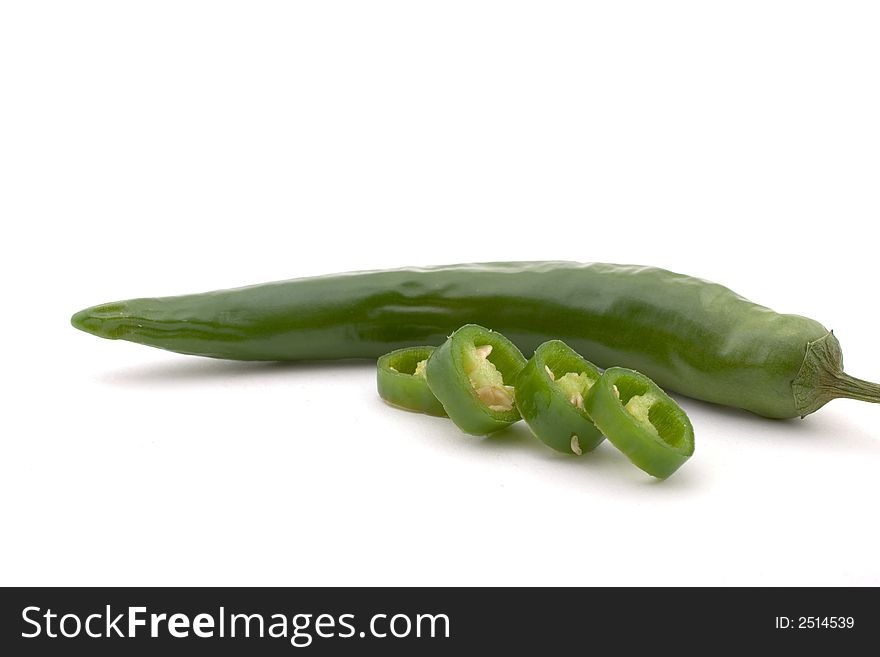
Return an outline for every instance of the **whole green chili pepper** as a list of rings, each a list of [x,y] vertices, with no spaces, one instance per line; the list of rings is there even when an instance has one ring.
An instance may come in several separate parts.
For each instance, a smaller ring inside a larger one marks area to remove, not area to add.
[[[596,384],[590,389],[585,402],[587,412],[604,435],[636,465],[647,473],[659,478],[666,478],[676,471],[694,453],[694,432],[688,417],[678,405],[649,378],[636,371],[616,367],[607,369]]]
[[[833,398],[843,397],[880,402],[880,386],[844,374],[839,342],[821,323],[796,315],[783,315],[749,301],[720,285],[655,268],[623,265],[535,262],[478,264],[354,273],[291,280],[223,291],[173,297],[135,299],[88,308],[72,316],[73,326],[102,337],[127,340],[187,354],[246,360],[309,360],[377,357],[396,348],[439,343],[456,328],[471,321],[500,330],[528,354],[545,340],[559,338],[600,367],[623,365],[646,373],[664,388],[707,401],[744,408],[765,416],[780,418],[809,415]]]
[[[502,429],[521,418],[515,406],[513,382],[527,361],[516,346],[500,334],[473,324],[458,328],[428,359],[426,369],[428,385],[454,423],[465,433],[483,435]]]
[[[552,448],[564,453],[577,455],[593,450],[603,439],[602,433],[598,430],[585,410],[584,400],[589,390],[602,375],[597,367],[584,359],[564,343],[557,339],[541,344],[515,380],[515,399],[517,408],[535,436]]]
[[[425,373],[425,367],[428,359],[436,348],[428,346],[420,346],[396,350],[382,356],[377,360],[377,386],[380,397],[391,405],[404,409],[436,416],[446,416],[443,407],[431,391],[428,385]]]

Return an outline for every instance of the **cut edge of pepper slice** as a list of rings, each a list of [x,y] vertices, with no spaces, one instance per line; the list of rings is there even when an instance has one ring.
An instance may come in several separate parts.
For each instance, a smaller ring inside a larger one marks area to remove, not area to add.
[[[591,388],[585,403],[587,412],[604,435],[637,466],[652,476],[663,479],[669,477],[694,454],[694,432],[690,421],[683,409],[648,377],[636,371],[614,367],[605,371],[598,383]]]
[[[588,381],[587,392],[601,379],[601,371],[561,340],[550,340],[540,345],[517,378],[516,385],[516,402],[518,410],[534,435],[550,447],[562,453],[578,455],[594,450],[604,439],[603,434],[595,425],[585,408],[585,395],[580,383],[567,386],[560,383],[568,377],[586,376]]]
[[[377,361],[377,387],[379,395],[389,405],[405,410],[441,417],[445,417],[446,413],[441,403],[431,391],[424,375],[425,364],[435,350],[433,346],[418,346],[395,350],[380,357]]]
[[[447,414],[463,432],[475,435],[485,435],[506,427],[521,418],[515,404],[513,384],[527,361],[518,348],[501,334],[475,324],[468,324],[455,331],[434,353],[428,361],[426,369],[428,385],[445,409]]]

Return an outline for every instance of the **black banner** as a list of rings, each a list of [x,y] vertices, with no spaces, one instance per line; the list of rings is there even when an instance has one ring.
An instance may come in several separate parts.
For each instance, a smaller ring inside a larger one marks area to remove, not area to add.
[[[710,646],[732,649],[824,649],[838,651],[867,645],[877,637],[878,608],[874,589],[631,589],[291,588],[26,588],[2,590],[0,650],[7,655],[59,655],[81,650],[90,655],[151,654],[173,655],[212,654],[398,654],[449,654],[454,650],[490,647],[494,650],[558,652],[613,646],[622,650],[667,648],[705,650]]]

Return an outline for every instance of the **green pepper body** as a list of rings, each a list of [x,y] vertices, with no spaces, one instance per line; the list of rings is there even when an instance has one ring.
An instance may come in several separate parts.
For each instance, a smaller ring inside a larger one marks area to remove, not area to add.
[[[513,390],[509,392],[509,409],[493,409],[478,394],[478,385],[468,367],[467,350],[486,345],[493,347],[487,359],[491,364],[491,369],[499,374],[499,383],[511,386],[527,361],[517,347],[503,336],[488,329],[475,325],[465,325],[454,332],[429,358],[426,368],[427,380],[431,390],[440,401],[449,417],[463,432],[475,435],[485,435],[504,428],[519,420],[520,416],[513,402]]]
[[[569,454],[579,454],[591,451],[603,441],[603,435],[596,427],[585,410],[584,397],[578,391],[575,400],[560,387],[558,380],[568,373],[583,375],[594,385],[601,375],[598,369],[561,341],[553,340],[541,344],[518,376],[515,385],[516,406],[531,430],[540,440],[557,451]]]
[[[380,397],[391,405],[407,410],[437,416],[447,416],[442,405],[430,390],[425,376],[416,374],[419,363],[427,361],[436,348],[428,346],[420,346],[396,350],[382,356],[377,360],[377,387]]]
[[[590,390],[585,401],[586,409],[597,426],[613,445],[619,449],[636,465],[644,471],[658,478],[665,478],[671,475],[692,456],[694,449],[694,434],[692,426],[686,414],[672,399],[647,377],[640,373],[625,368],[609,368]]]
[[[744,299],[724,286],[656,268],[623,265],[535,262],[475,264],[353,273],[307,278],[185,296],[135,299],[88,308],[72,316],[73,326],[102,337],[127,340],[182,353],[243,360],[309,360],[377,357],[396,348],[442,343],[455,328],[472,321],[503,332],[528,355],[543,341],[559,338],[600,367],[620,365],[643,371],[663,387],[702,400],[748,409],[764,416],[781,418],[807,415],[837,396],[880,401],[880,386],[849,377],[842,372],[839,344],[823,325],[804,316],[780,314]]]

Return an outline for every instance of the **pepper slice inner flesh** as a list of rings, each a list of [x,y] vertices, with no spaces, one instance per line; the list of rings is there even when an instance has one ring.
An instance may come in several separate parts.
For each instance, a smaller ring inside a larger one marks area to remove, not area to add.
[[[504,384],[503,375],[489,358],[493,348],[491,344],[481,345],[467,344],[462,355],[464,370],[479,399],[490,409],[494,411],[510,411],[514,405],[514,387]]]
[[[614,387],[626,411],[645,429],[661,440],[673,447],[679,448],[683,447],[686,427],[679,419],[679,415],[642,381],[630,377],[622,376],[617,378]]]
[[[584,398],[595,381],[589,377],[586,373],[567,372],[553,382],[564,392],[570,403],[580,409],[584,409]]]
[[[414,369],[412,375],[419,378],[426,379],[426,369],[427,359],[424,359],[417,362]]]

